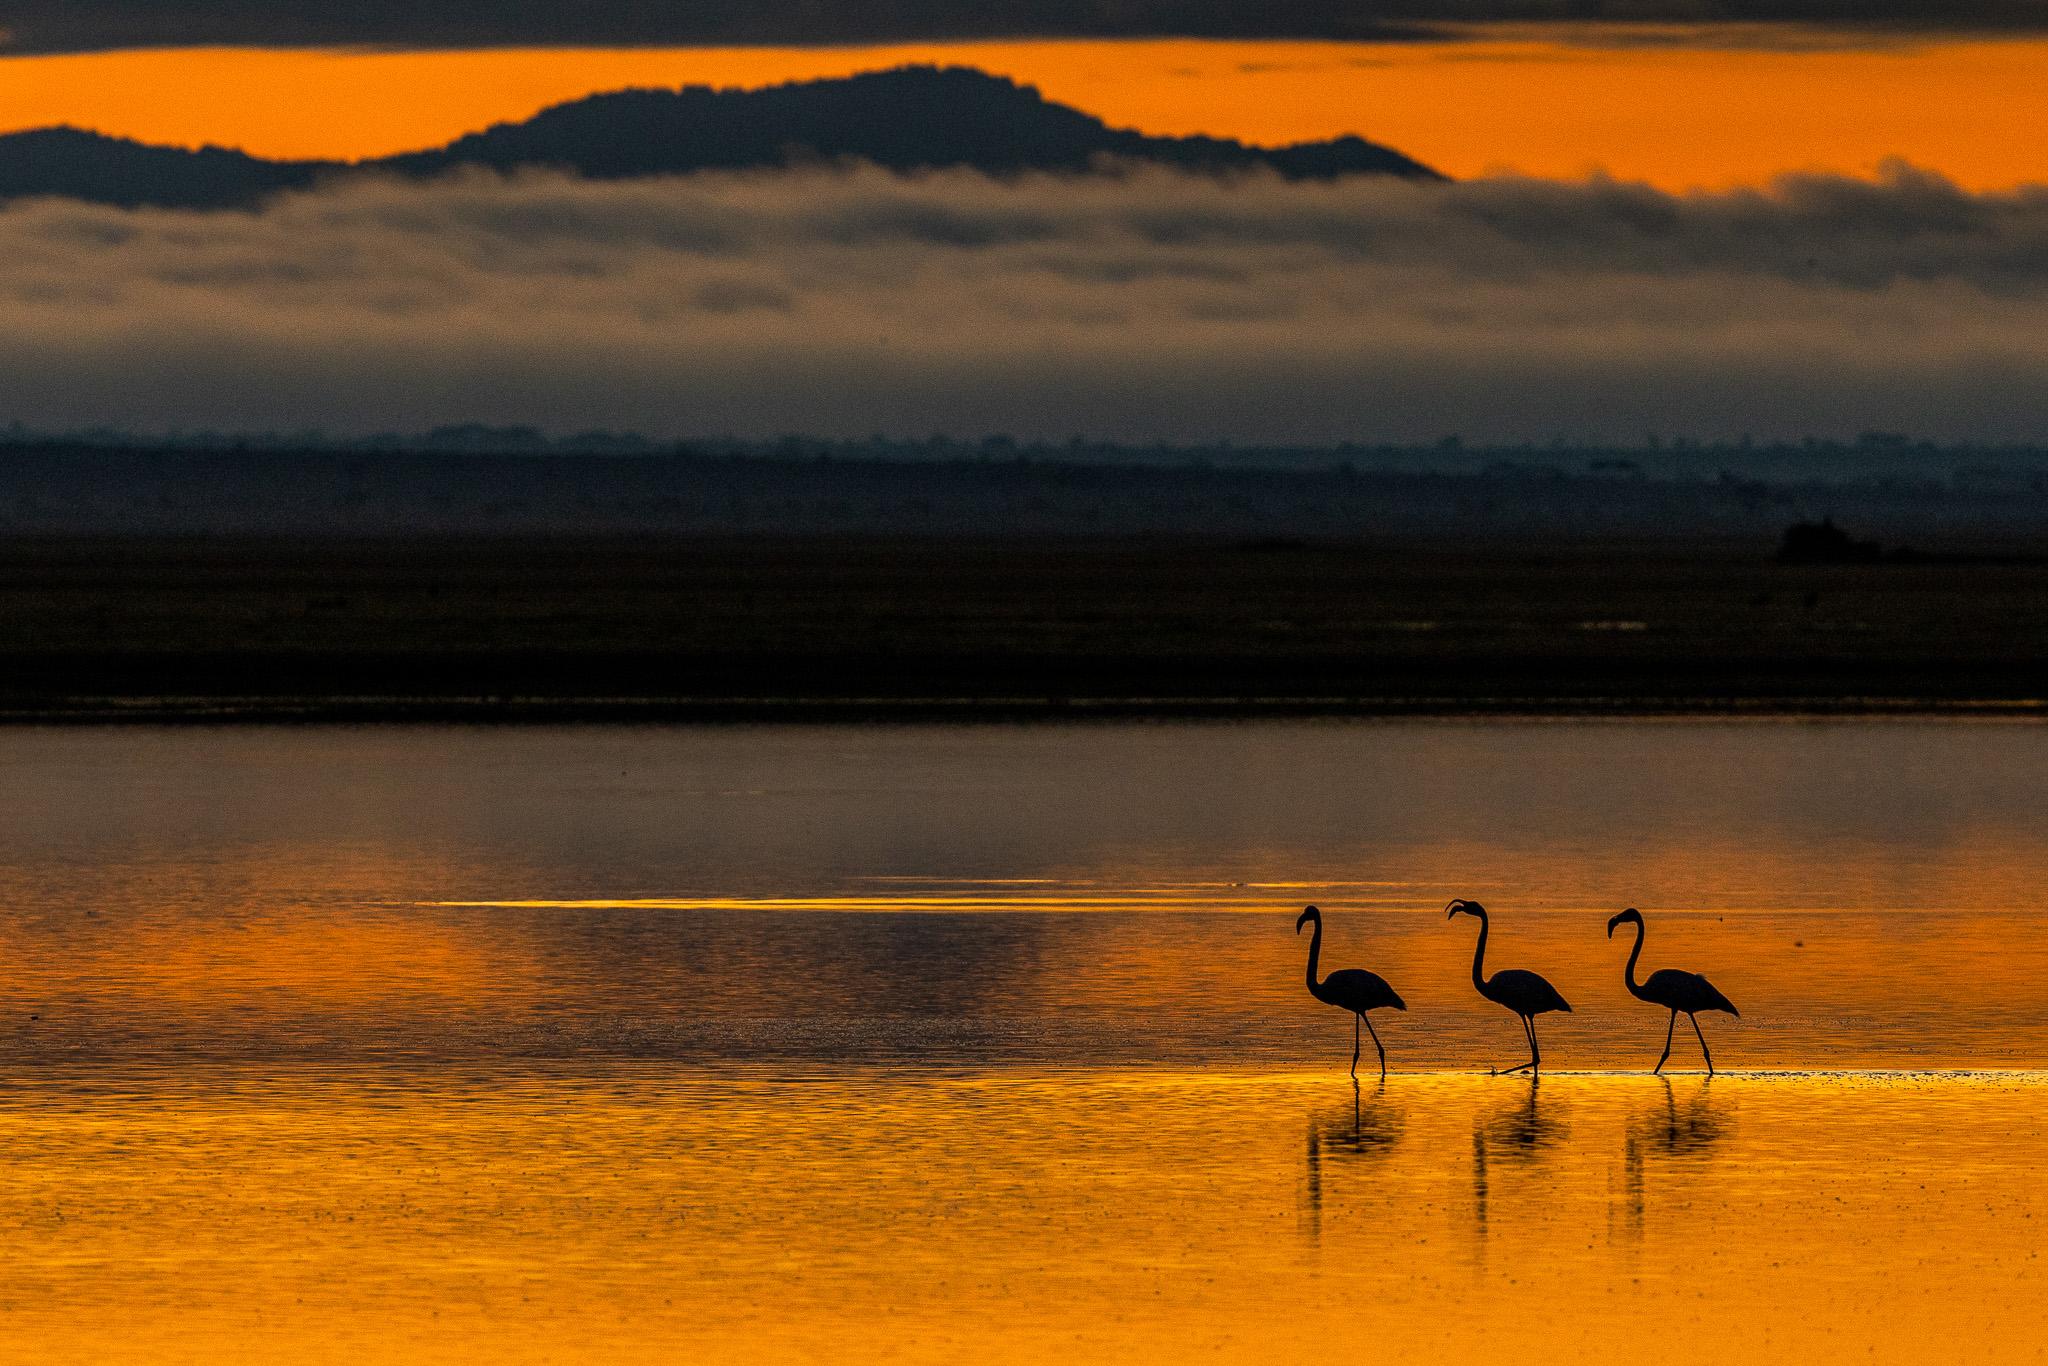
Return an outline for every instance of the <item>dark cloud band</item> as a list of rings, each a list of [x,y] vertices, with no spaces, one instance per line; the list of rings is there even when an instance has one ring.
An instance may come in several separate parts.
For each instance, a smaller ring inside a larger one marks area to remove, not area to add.
[[[595,184],[548,175],[471,175],[429,184],[360,180],[282,199],[259,213],[136,212],[46,200],[0,210],[0,417],[43,427],[412,430],[471,420],[682,435],[1009,433],[1203,441],[1636,438],[1649,431],[1735,438],[1905,430],[1943,438],[2036,439],[2048,423],[2048,189],[1979,196],[1904,170],[1881,182],[1803,177],[1767,190],[1678,197],[1638,186],[1498,180],[1457,184],[1228,182],[1156,172],[1086,179],[804,171]]]
[[[1712,41],[1716,27],[1805,25],[1856,32],[2048,32],[2048,0],[1574,0],[1174,0],[833,0],[590,0],[571,6],[552,0],[365,0],[343,6],[285,0],[0,0],[0,25],[12,52],[49,52],[192,45],[372,45],[446,47],[525,45],[821,45],[1024,37],[1181,37],[1389,40],[1450,37],[1460,25],[1504,22],[1686,26],[1691,41]]]

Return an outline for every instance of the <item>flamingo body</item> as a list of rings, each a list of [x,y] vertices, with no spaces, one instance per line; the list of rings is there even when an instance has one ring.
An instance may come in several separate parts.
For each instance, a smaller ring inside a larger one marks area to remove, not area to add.
[[[1628,908],[1610,919],[1606,928],[1609,939],[1620,925],[1632,923],[1638,932],[1624,971],[1624,983],[1632,995],[1646,1002],[1665,1007],[1670,1013],[1666,1044],[1652,1074],[1659,1074],[1670,1054],[1677,1013],[1686,1013],[1700,1042],[1710,1077],[1715,1071],[1712,1058],[1697,1019],[1698,1012],[1718,1010],[1739,1017],[1738,1009],[1701,974],[1672,969],[1660,969],[1639,984],[1635,979],[1635,972],[1646,934],[1643,918],[1639,910]]]
[[[1327,1004],[1357,1013],[1383,1008],[1406,1010],[1406,1003],[1385,980],[1376,974],[1362,969],[1344,969],[1332,972],[1310,990],[1315,998]]]
[[[1524,1017],[1554,1012],[1572,1012],[1572,1007],[1546,979],[1535,973],[1523,970],[1509,969],[1499,971],[1486,980],[1480,988],[1482,995]]]
[[[1702,1011],[1718,1010],[1739,1017],[1738,1009],[1701,974],[1672,969],[1660,969],[1652,974],[1634,993],[1639,999],[1692,1015]]]
[[[1351,1070],[1355,1080],[1358,1059],[1361,1055],[1360,1024],[1372,1036],[1379,1055],[1381,1075],[1385,1075],[1385,1052],[1367,1016],[1369,1011],[1383,1007],[1406,1011],[1405,1002],[1382,977],[1362,969],[1341,969],[1318,980],[1317,971],[1323,928],[1322,912],[1314,905],[1306,907],[1297,921],[1297,935],[1304,925],[1313,924],[1314,930],[1308,956],[1306,981],[1308,990],[1315,999],[1354,1014],[1354,1053]]]

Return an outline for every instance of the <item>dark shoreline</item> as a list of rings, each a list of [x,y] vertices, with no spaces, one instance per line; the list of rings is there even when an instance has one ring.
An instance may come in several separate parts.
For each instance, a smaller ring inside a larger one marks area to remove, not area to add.
[[[2025,544],[2004,558],[1820,565],[1777,563],[1769,538],[1474,537],[1267,543],[1200,537],[679,537],[158,538],[127,536],[0,540],[0,723],[728,723],[1328,717],[2048,716],[2048,566]]]
[[[660,699],[570,699],[533,702],[443,699],[421,704],[399,699],[342,699],[284,704],[223,699],[174,699],[160,704],[103,706],[83,698],[75,705],[43,712],[0,712],[0,728],[475,726],[479,727],[855,725],[1041,725],[1279,721],[1548,721],[1617,722],[1747,720],[1819,721],[1844,720],[2048,721],[2048,701],[1943,702],[1926,699],[1771,699],[1750,704],[1683,699],[1652,708],[1633,700],[1499,701],[1448,704],[1439,699],[1289,704],[1234,699],[1081,701],[1043,704],[914,702],[879,704],[858,700],[788,704]]]

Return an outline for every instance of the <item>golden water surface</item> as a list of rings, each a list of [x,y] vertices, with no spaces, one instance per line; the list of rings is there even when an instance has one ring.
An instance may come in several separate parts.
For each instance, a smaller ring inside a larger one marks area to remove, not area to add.
[[[920,729],[11,731],[0,735],[0,1251],[0,1354],[41,1361],[1228,1359],[2038,1361],[2048,1349],[2042,1250],[2048,1230],[2048,961],[2033,900],[2048,870],[2048,729],[1969,724],[1413,724]],[[1645,966],[1704,971],[1744,1012],[1702,1020],[1722,1075],[1707,1080],[1689,1032],[1654,1079],[1664,1017],[1625,994],[1605,917],[1631,903],[1647,913]],[[1394,1072],[1348,1081],[1349,1020],[1307,996],[1294,915],[1310,899],[1328,912],[1323,969],[1366,965],[1396,984],[1411,1010],[1376,1016]],[[1575,1006],[1542,1020],[1542,1080],[1484,1075],[1524,1057],[1519,1024],[1471,990],[1472,922],[1443,918],[1451,895],[1494,908],[1487,966],[1541,970]]]

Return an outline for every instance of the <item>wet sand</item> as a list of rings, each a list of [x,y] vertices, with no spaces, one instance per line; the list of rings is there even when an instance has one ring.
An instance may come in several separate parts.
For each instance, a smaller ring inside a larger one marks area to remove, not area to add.
[[[1976,558],[1865,565],[1781,566],[1766,536],[1632,540],[1593,537],[1372,539],[796,537],[300,539],[25,538],[0,544],[0,720],[669,720],[1438,714],[2037,713],[2048,694],[2048,564],[2034,544],[2007,540],[1950,547]]]

